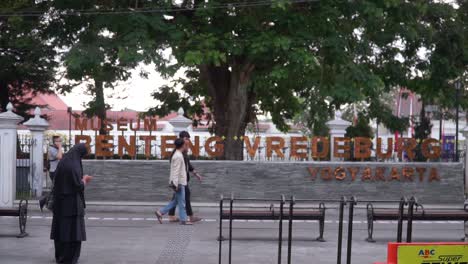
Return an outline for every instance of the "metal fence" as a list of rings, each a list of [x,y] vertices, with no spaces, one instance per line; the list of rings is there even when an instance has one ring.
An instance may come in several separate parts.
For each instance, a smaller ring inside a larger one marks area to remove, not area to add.
[[[27,199],[31,197],[32,193],[32,186],[34,169],[34,165],[32,162],[32,154],[33,156],[32,148],[35,143],[34,139],[28,135],[18,135],[17,140],[16,170],[16,199]]]
[[[294,215],[299,216],[304,215],[304,207],[308,213],[320,214],[316,209],[309,209],[318,203],[322,205],[321,209],[325,211],[330,209],[330,204],[334,207],[338,206],[338,234],[336,256],[336,263],[341,264],[343,260],[347,264],[352,264],[353,248],[353,233],[355,229],[354,218],[358,210],[366,210],[368,215],[368,231],[374,220],[369,218],[369,213],[373,214],[373,205],[377,205],[386,212],[382,215],[391,215],[392,221],[397,220],[397,225],[394,238],[390,240],[399,243],[403,242],[403,235],[406,234],[406,243],[412,243],[413,227],[414,220],[425,221],[430,221],[434,219],[453,220],[458,221],[466,218],[462,213],[468,210],[468,204],[462,207],[436,208],[426,211],[423,205],[419,203],[415,197],[408,198],[404,197],[398,200],[360,200],[353,196],[348,198],[343,196],[339,199],[297,199],[293,196],[289,199],[285,199],[284,195],[279,199],[235,198],[232,193],[230,198],[221,197],[219,207],[220,219],[219,217],[218,264],[223,263],[223,243],[225,239],[222,235],[223,219],[227,219],[229,232],[228,243],[228,254],[227,259],[229,264],[236,263],[233,259],[233,221],[234,217],[246,219],[265,219],[270,217],[278,226],[277,248],[277,264],[283,263],[283,224],[287,224],[288,228],[287,235],[287,252],[286,259],[288,264],[294,263],[292,250],[294,238]],[[263,207],[245,209],[239,210],[234,208],[234,202],[260,203],[269,204],[270,210],[265,212]],[[367,242],[375,242],[370,235]],[[348,206],[347,221],[345,219],[346,208]],[[404,230],[404,221],[406,221],[406,232]],[[332,257],[333,252],[329,252],[328,257]],[[274,211],[273,208],[279,208],[279,212]],[[296,208],[302,210],[295,214]],[[358,204],[365,205],[358,209]],[[223,207],[225,202],[229,206]],[[326,221],[316,219],[312,221]]]

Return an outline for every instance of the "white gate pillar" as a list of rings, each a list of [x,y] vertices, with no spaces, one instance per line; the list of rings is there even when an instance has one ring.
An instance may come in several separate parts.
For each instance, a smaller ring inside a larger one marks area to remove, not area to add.
[[[173,118],[167,121],[173,126],[173,131],[176,135],[178,137],[180,132],[181,132],[188,129],[188,127],[192,124],[192,120],[188,119],[189,118],[184,117],[184,112],[183,108],[179,108],[177,117]]]
[[[464,151],[465,149],[464,158],[464,182],[465,184],[464,188],[465,198],[465,202],[464,206],[465,210],[468,210],[468,155],[468,126],[461,131],[465,139],[465,144]],[[468,242],[468,220],[464,222],[465,242]]]
[[[17,135],[17,124],[23,120],[22,116],[17,115],[12,112],[13,107],[10,102],[7,106],[7,112],[1,113],[0,116],[0,189],[0,208],[8,208],[13,206],[16,194],[16,169]]]
[[[464,163],[464,184],[465,182],[464,191],[465,195],[468,196],[468,155],[467,157],[468,151],[468,126],[461,131],[465,139],[465,145],[464,150],[465,148]]]
[[[346,132],[346,128],[350,126],[352,124],[351,123],[341,118],[341,112],[337,110],[335,113],[335,119],[329,121],[325,124],[329,127],[330,133],[330,153],[331,161],[335,161],[340,159],[334,157],[334,139],[337,137],[344,137],[344,136]]]
[[[464,240],[466,242],[468,242],[468,221],[465,221],[464,224],[465,237]],[[465,201],[464,206],[465,210],[468,211],[468,197]]]
[[[43,160],[44,151],[43,149],[44,135],[44,131],[49,127],[49,123],[44,119],[40,117],[41,111],[39,107],[36,107],[34,114],[35,116],[23,124],[31,131],[33,143],[31,151],[32,159],[31,163],[33,167],[33,181],[32,188],[34,196],[38,197],[42,196],[44,175]]]

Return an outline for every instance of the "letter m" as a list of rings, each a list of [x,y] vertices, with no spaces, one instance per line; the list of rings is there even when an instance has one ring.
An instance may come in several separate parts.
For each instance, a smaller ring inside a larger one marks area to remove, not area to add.
[[[88,120],[87,118],[86,118],[75,118],[75,130],[81,130],[79,131],[88,130],[87,128]]]
[[[157,130],[157,126],[156,119],[150,118],[149,119],[145,118],[144,121],[144,130],[147,131],[155,131]]]

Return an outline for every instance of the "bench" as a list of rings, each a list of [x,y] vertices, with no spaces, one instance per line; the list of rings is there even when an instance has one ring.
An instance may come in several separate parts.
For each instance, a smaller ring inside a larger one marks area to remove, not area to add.
[[[28,205],[28,200],[21,200],[19,204],[18,208],[8,208],[4,209],[4,208],[0,209],[0,216],[3,216],[18,217],[19,221],[19,224],[20,234],[16,236],[19,238],[23,238],[29,235],[25,232],[26,228],[27,217]]]
[[[276,211],[273,204],[271,204],[268,210],[260,210],[257,208],[253,209],[235,210],[233,209],[231,216],[230,210],[224,210],[223,206],[223,202],[221,199],[220,206],[220,235],[218,239],[223,240],[225,239],[222,235],[222,220],[289,220],[289,211],[285,208],[283,211],[283,215],[281,215],[281,209]],[[321,242],[325,242],[323,235],[324,235],[325,219],[325,211],[326,209],[324,203],[320,203],[318,208],[295,208],[292,215],[292,220],[319,221],[319,236],[316,240]]]
[[[417,203],[415,205],[416,209],[413,213],[412,220],[421,221],[468,221],[468,204],[465,204],[464,208],[446,208],[436,209],[438,208],[425,209],[421,204]],[[398,209],[394,209],[382,208],[375,209],[370,202],[367,206],[367,213],[368,235],[367,242],[375,242],[373,238],[373,225],[374,221],[385,220],[399,220],[399,213]],[[408,211],[403,212],[403,220],[409,220]]]

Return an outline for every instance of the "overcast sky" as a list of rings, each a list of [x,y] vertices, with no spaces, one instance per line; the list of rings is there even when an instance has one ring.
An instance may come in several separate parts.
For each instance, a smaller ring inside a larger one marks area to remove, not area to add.
[[[148,65],[146,66],[142,66],[145,71],[149,72],[148,78],[143,78],[138,74],[141,69],[135,69],[133,72],[133,76],[128,81],[119,83],[114,91],[107,89],[105,91],[106,102],[110,105],[112,110],[121,110],[126,108],[140,111],[144,111],[151,107],[155,106],[158,103],[152,98],[151,94],[161,86],[169,83],[169,81],[162,78],[152,65]],[[60,95],[67,105],[76,110],[82,110],[86,108],[82,105],[88,102],[91,98],[90,96],[85,94],[85,88],[83,84],[83,87],[77,87],[71,93],[64,95]],[[455,0],[439,0],[443,2],[454,4],[457,9],[459,7],[455,4]],[[181,77],[180,75],[176,77]]]
[[[127,108],[139,111],[144,111],[151,107],[155,106],[157,102],[152,98],[151,94],[161,86],[170,82],[162,78],[156,71],[152,65],[144,66],[145,70],[150,73],[147,79],[139,76],[139,69],[133,70],[133,76],[128,81],[119,83],[115,89],[116,90],[105,89],[106,102],[111,105],[112,110],[121,110]],[[66,104],[76,110],[84,110],[83,104],[89,102],[92,96],[86,95],[84,86],[75,88],[71,93],[59,96],[64,100]]]

